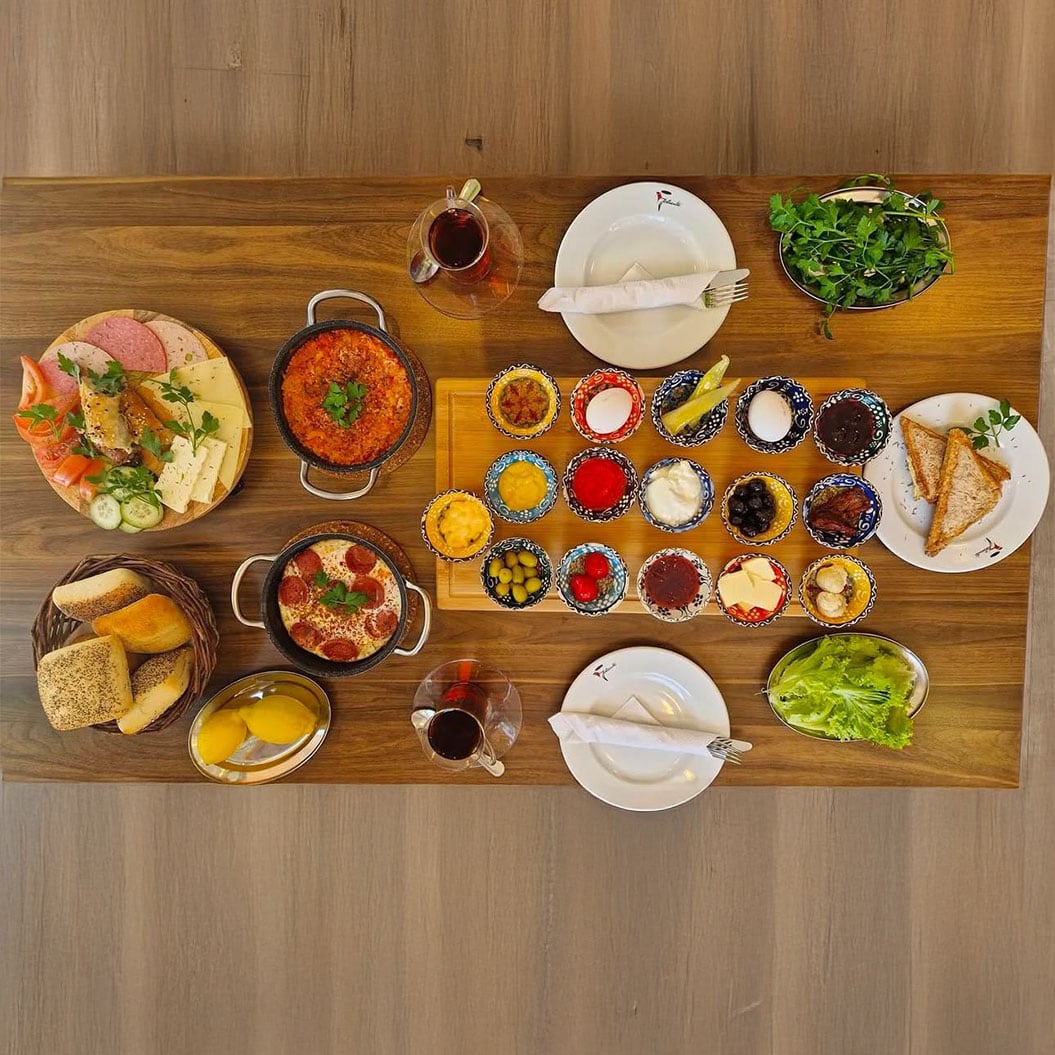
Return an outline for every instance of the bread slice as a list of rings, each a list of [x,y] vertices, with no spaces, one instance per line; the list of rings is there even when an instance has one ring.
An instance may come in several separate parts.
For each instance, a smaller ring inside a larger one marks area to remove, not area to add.
[[[981,458],[973,449],[970,440],[964,432],[955,429],[950,432],[940,478],[936,508],[925,548],[926,555],[934,556],[971,526],[979,521],[997,505],[1002,492],[1002,483],[995,480]]]
[[[947,436],[903,415],[899,419],[905,441],[908,464],[913,483],[914,498],[924,499],[932,504],[937,501],[938,488],[942,464],[944,460]],[[979,458],[983,466],[996,482],[1001,485],[1010,479],[1010,471],[1000,462],[979,454]]]
[[[175,703],[187,689],[193,665],[193,651],[189,646],[153,656],[145,661],[132,675],[133,706],[117,720],[119,728],[124,734],[135,734],[157,719]]]
[[[902,414],[899,420],[906,447],[908,465],[912,479],[914,497],[932,503],[936,501],[947,441],[944,435]]]
[[[104,636],[74,643],[44,655],[40,660],[37,671],[38,690],[42,706],[49,721],[56,730],[71,730],[120,718],[132,706],[133,698],[124,648],[116,637]]]
[[[89,622],[127,606],[149,594],[152,588],[150,582],[143,576],[125,568],[118,568],[56,587],[51,598],[53,604],[66,615],[81,622]]]
[[[100,635],[111,634],[117,636],[129,651],[154,654],[169,651],[189,642],[193,633],[193,627],[186,615],[172,599],[164,594],[152,593],[128,606],[94,620],[92,626],[93,630]]]

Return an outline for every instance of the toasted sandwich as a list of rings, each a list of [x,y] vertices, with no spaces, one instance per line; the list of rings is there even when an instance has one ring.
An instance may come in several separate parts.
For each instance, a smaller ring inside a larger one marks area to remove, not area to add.
[[[899,419],[906,447],[908,465],[912,479],[914,497],[923,499],[932,504],[937,501],[942,465],[945,458],[947,436],[903,415]],[[982,455],[977,455],[981,464],[997,484],[1001,486],[1010,479],[1010,472],[1003,464]]]
[[[995,508],[1002,493],[1003,481],[996,480],[985,461],[972,447],[970,439],[963,431],[955,429],[950,432],[940,474],[935,512],[925,547],[927,556],[934,556],[965,531]]]

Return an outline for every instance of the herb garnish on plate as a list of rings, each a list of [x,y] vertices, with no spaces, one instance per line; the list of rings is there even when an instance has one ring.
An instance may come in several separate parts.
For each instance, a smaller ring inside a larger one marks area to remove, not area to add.
[[[963,430],[971,437],[973,449],[978,450],[988,448],[991,440],[996,447],[1000,446],[999,436],[1001,432],[1012,430],[1021,419],[1021,415],[1013,413],[1008,400],[1004,399],[999,402],[999,408],[991,408],[985,417],[979,416],[972,426]]]
[[[331,581],[324,571],[318,571],[315,576],[314,582],[317,587],[325,590],[319,599],[320,603],[328,607],[342,610],[345,615],[356,614],[369,600],[368,594],[349,590],[345,584],[336,580]]]
[[[89,482],[95,484],[100,494],[111,494],[120,504],[136,499],[144,500],[157,509],[161,508],[160,494],[156,491],[157,478],[150,470],[143,466],[112,466],[95,476],[88,477]]]
[[[320,405],[341,428],[348,428],[359,416],[362,409],[362,402],[367,392],[366,386],[353,381],[346,382],[343,386],[331,380],[326,395]]]
[[[195,400],[195,395],[188,386],[176,384],[176,373],[175,369],[170,372],[168,382],[150,378],[149,382],[157,386],[163,399],[167,402],[182,406],[187,416],[186,423],[172,420],[163,422],[166,428],[190,441],[193,453],[197,452],[203,441],[217,432],[220,424],[219,420],[208,411],[203,411],[200,421],[196,423],[190,406]]]
[[[913,197],[895,188],[889,177],[870,174],[848,182],[845,190],[864,183],[882,183],[888,191],[882,202],[861,202],[834,197],[823,201],[814,193],[797,205],[790,196],[775,194],[770,198],[770,225],[782,235],[780,249],[783,261],[801,284],[826,302],[821,331],[827,339],[832,339],[829,321],[835,309],[888,304],[901,295],[911,298],[916,285],[938,275],[948,266],[951,272],[953,256],[938,216],[944,205],[927,191]]]

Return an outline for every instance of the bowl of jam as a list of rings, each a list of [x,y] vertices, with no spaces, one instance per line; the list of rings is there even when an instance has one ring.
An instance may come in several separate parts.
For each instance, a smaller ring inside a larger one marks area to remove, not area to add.
[[[712,586],[709,570],[698,555],[682,548],[668,548],[652,554],[643,563],[637,578],[638,596],[650,614],[664,622],[681,622],[693,618],[703,610],[711,596]]]
[[[814,420],[813,433],[816,446],[828,460],[840,465],[861,465],[876,457],[886,447],[891,431],[891,415],[883,399],[868,389],[843,389],[828,397],[821,405]]]
[[[592,447],[579,452],[570,461],[563,476],[562,483],[564,498],[572,512],[581,519],[595,523],[611,521],[625,514],[634,503],[639,484],[637,473],[633,463],[624,455],[610,447]]]

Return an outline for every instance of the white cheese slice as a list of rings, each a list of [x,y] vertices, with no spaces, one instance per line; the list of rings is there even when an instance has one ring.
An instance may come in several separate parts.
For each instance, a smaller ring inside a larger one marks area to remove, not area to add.
[[[769,581],[774,581],[775,577],[775,572],[771,563],[765,557],[755,557],[743,562],[740,569],[746,572],[754,578]]]
[[[193,451],[190,441],[178,435],[171,445],[172,461],[166,463],[157,481],[157,489],[163,504],[178,514],[185,513],[191,497],[191,492],[209,452],[205,445],[200,446],[197,452]]]
[[[163,381],[172,380],[174,384],[185,386],[193,392],[196,400],[211,401],[218,403],[242,406],[244,399],[241,387],[227,357],[221,357],[202,361],[178,368],[172,372],[175,376],[171,379],[169,374],[157,375],[156,380]]]
[[[762,580],[752,577],[751,604],[747,607],[756,607],[768,611],[774,611],[779,605],[783,595],[783,590],[776,582]]]
[[[211,503],[222,462],[228,445],[222,441],[210,437],[203,440],[203,445],[208,453],[190,494],[191,500],[203,503]]]
[[[752,607],[750,600],[752,593],[752,579],[744,570],[739,570],[721,575],[718,582],[718,590],[723,604],[728,608],[739,606],[746,609]]]
[[[219,427],[212,437],[226,444],[218,475],[219,482],[228,490],[233,487],[241,450],[243,430],[248,427],[248,421],[245,411],[240,406],[195,399],[191,404],[195,423],[199,425],[205,412],[212,414],[219,423]],[[186,425],[187,411],[179,404],[165,404],[168,410],[169,418]]]

